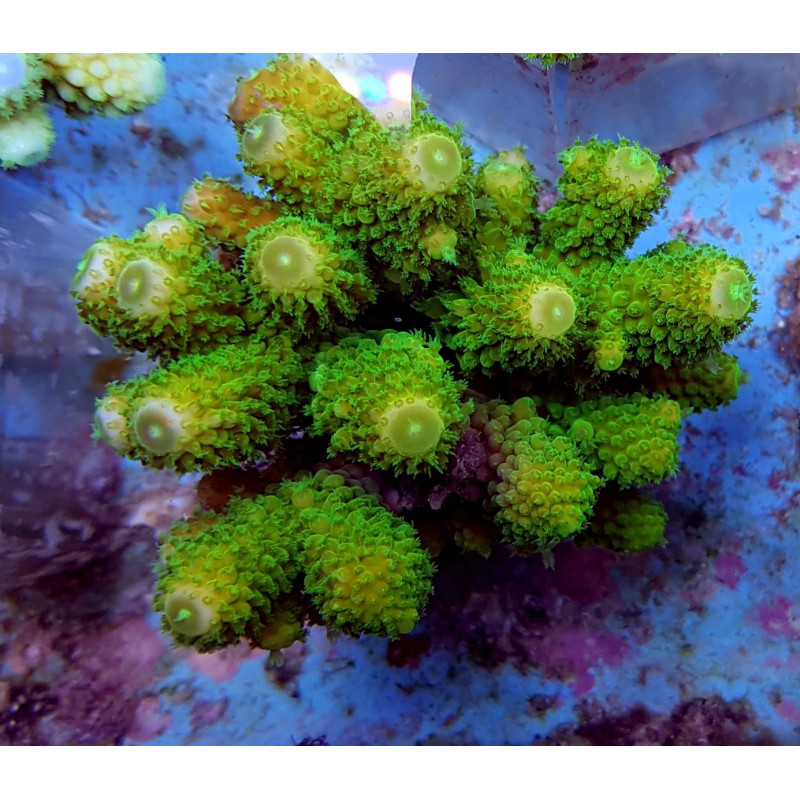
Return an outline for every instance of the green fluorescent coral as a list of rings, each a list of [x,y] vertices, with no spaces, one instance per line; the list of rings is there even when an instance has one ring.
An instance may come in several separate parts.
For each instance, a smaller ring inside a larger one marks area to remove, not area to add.
[[[243,259],[247,277],[257,301],[265,306],[265,316],[275,318],[275,323],[304,333],[331,329],[336,323],[354,319],[359,311],[375,301],[375,292],[359,253],[337,237],[335,227],[312,220],[295,217],[283,217],[253,231],[248,237]]]
[[[476,222],[482,227],[475,236],[483,248],[483,257],[491,260],[495,253],[507,249],[515,240],[527,238],[534,233],[539,183],[532,166],[525,156],[522,147],[492,155],[479,166],[476,177],[477,192],[482,196],[476,203]]]
[[[625,490],[604,490],[600,495],[596,504],[590,531],[587,536],[587,543],[598,544],[625,553],[646,550],[666,543],[664,534],[667,520],[667,515],[662,506],[648,493],[635,489]]]
[[[704,361],[685,365],[676,364],[667,369],[652,365],[648,371],[648,379],[654,390],[667,395],[678,403],[682,409],[706,409],[715,410],[720,406],[726,405],[736,398],[741,383],[745,382],[745,377],[735,357],[725,351],[708,356]]]
[[[440,346],[418,334],[389,331],[379,335],[378,341],[370,337],[354,338],[342,341],[339,346],[325,352],[319,365],[310,377],[310,384],[314,394],[309,410],[314,420],[313,433],[330,434],[329,454],[348,453],[377,467],[413,474],[421,470],[442,469],[467,423],[472,404],[459,400],[466,386],[452,378],[449,366],[440,354]]]
[[[152,357],[174,357],[191,352],[204,352],[241,337],[255,322],[252,308],[245,309],[247,290],[234,275],[221,270],[208,254],[198,226],[180,215],[157,217],[139,233],[127,240],[114,236],[96,242],[83,257],[73,280],[73,292],[80,316],[100,335],[112,337],[119,349],[143,351]]]
[[[623,254],[665,201],[668,191],[664,182],[668,169],[658,166],[658,157],[636,143],[620,137],[619,142],[591,140],[583,144],[579,141],[559,156],[564,171],[557,185],[562,195],[542,217],[540,240],[533,251],[542,257],[553,256],[571,267],[580,267],[598,260],[606,262]]]
[[[382,507],[375,496],[361,494],[343,485],[343,480],[334,474],[321,480],[319,474],[316,480],[321,489],[313,499],[306,485],[289,484],[282,492],[290,491],[293,504],[300,508],[300,521],[306,533],[303,542],[303,557],[305,572],[305,587],[325,622],[352,635],[370,633],[394,638],[413,629],[431,592],[432,563],[429,555],[422,549],[415,528]]]
[[[577,344],[576,335],[582,325],[576,325],[576,318],[585,317],[585,307],[574,278],[568,273],[559,274],[534,257],[518,251],[510,251],[504,264],[493,267],[482,282],[465,277],[461,282],[460,293],[451,292],[440,297],[445,312],[438,321],[437,327],[446,343],[458,353],[460,366],[467,372],[479,368],[489,374],[498,367],[507,370],[518,368],[542,369],[573,359]]]
[[[108,396],[99,401],[96,416],[96,429],[118,452],[155,468],[169,468],[182,472],[228,467],[255,460],[264,452],[280,445],[282,436],[288,432],[292,406],[297,402],[294,386],[302,374],[298,357],[288,336],[278,335],[267,342],[254,341],[221,347],[206,355],[193,354],[156,369],[147,375],[112,387]]]
[[[233,500],[224,513],[206,512],[194,519],[176,523],[165,538],[155,608],[162,613],[163,627],[179,643],[209,652],[244,638],[259,646],[277,650],[303,637],[300,606],[292,587],[303,585],[306,596],[324,621],[354,636],[364,633],[393,637],[412,631],[432,590],[433,563],[421,546],[414,528],[381,506],[376,496],[346,485],[342,476],[322,471],[316,475],[282,483],[273,494]]]
[[[625,397],[603,397],[596,401],[589,401],[568,407],[551,406],[548,410],[578,446],[595,470],[605,478],[624,486],[661,482],[676,470],[678,461],[677,437],[681,419],[680,407],[675,401],[658,396],[650,397],[637,394]]]
[[[260,498],[233,500],[224,515],[207,511],[196,518],[176,523],[165,538],[155,608],[163,613],[163,625],[178,644],[191,645],[201,651],[209,651],[235,643],[244,635],[257,641],[282,596],[288,596],[300,566],[299,541],[292,528],[293,516],[291,507],[271,495]]]
[[[670,479],[679,465],[678,435],[683,417],[732,402],[743,379],[735,357],[721,350],[750,324],[755,304],[754,276],[742,260],[715,247],[675,240],[632,259],[628,250],[665,202],[669,191],[657,155],[630,140],[576,142],[562,153],[558,195],[549,208],[539,208],[539,182],[521,147],[494,154],[477,166],[459,128],[437,119],[416,98],[409,124],[384,128],[319,62],[300,56],[281,56],[239,82],[227,112],[237,134],[243,168],[261,182],[262,195],[247,194],[228,181],[205,176],[186,190],[179,215],[160,209],[140,232],[96,241],[79,263],[72,290],[80,317],[124,351],[140,351],[159,361],[149,374],[111,385],[96,406],[95,432],[121,454],[153,468],[203,473],[198,490],[201,506],[190,520],[176,523],[162,544],[156,602],[165,630],[179,644],[209,652],[245,638],[255,647],[282,649],[303,638],[308,625],[321,624],[350,635],[402,636],[419,622],[433,587],[434,557],[450,547],[488,555],[499,546],[523,555],[551,551],[567,539],[628,553],[663,544],[667,513],[643,488]]]

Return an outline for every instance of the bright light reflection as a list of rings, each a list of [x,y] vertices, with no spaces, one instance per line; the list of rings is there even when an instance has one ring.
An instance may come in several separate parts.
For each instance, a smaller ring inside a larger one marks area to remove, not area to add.
[[[393,99],[407,103],[410,103],[412,94],[412,75],[408,72],[395,72],[389,78],[387,83],[390,95]]]

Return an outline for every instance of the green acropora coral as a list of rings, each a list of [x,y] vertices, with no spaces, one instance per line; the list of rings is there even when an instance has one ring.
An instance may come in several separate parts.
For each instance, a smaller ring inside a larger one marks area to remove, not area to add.
[[[497,474],[488,486],[493,507],[500,509],[494,514],[503,539],[517,546],[547,549],[582,529],[585,525],[594,502],[595,492],[602,482],[592,471],[576,445],[564,431],[538,412],[536,398],[521,397],[512,406],[497,400],[478,405],[471,424],[485,435],[490,453],[488,461]]]
[[[754,280],[744,261],[710,245],[691,246],[679,241],[655,249],[631,262],[623,257],[597,262],[579,272],[568,267],[574,260],[550,255],[545,258],[511,249],[493,264],[483,259],[484,279],[479,282],[467,277],[462,279],[459,291],[449,290],[439,295],[435,324],[442,339],[456,351],[461,366],[465,371],[481,370],[489,374],[524,366],[546,371],[558,367],[565,359],[591,366],[594,372],[631,372],[653,364],[669,369],[674,364],[699,362],[736,337],[748,323],[754,306]]]
[[[709,356],[701,362],[684,365],[676,364],[666,370],[656,365],[650,367],[647,374],[648,380],[654,391],[665,394],[675,401],[685,410],[714,410],[731,402],[736,398],[740,386],[746,379],[735,357],[725,352],[719,352]]]
[[[439,297],[444,310],[437,324],[445,343],[456,351],[461,368],[468,372],[478,368],[490,375],[497,367],[507,370],[518,368],[540,369],[573,359],[578,342],[576,320],[586,316],[585,306],[575,279],[569,273],[555,274],[546,264],[533,256],[512,250],[508,252],[504,264],[493,266],[483,281],[463,278],[459,293],[449,293]]]
[[[204,512],[196,518],[175,523],[165,538],[154,609],[161,612],[164,629],[171,633],[176,643],[193,646],[201,652],[211,651],[237,642],[242,636],[258,639],[281,598],[289,594],[300,568],[299,540],[292,526],[295,515],[291,506],[272,495],[253,499],[234,499],[224,513]]]
[[[658,248],[631,262],[617,265],[607,272],[608,288],[596,293],[594,324],[597,328],[589,336],[600,342],[615,342],[623,359],[634,359],[641,364],[654,363],[667,368],[676,363],[699,361],[708,352],[716,349],[736,336],[753,305],[753,278],[744,262],[711,245],[692,246],[680,242]]]
[[[431,592],[432,560],[421,546],[414,528],[381,506],[376,496],[365,493],[362,487],[349,487],[342,476],[320,470],[316,475],[281,483],[275,494],[232,500],[224,513],[206,512],[189,521],[176,523],[165,538],[155,608],[162,613],[163,626],[179,644],[190,645],[201,651],[211,651],[245,638],[258,646],[279,649],[303,637],[301,604],[291,590],[300,581],[310,602],[325,622],[352,635],[367,633],[392,637],[412,631]]]
[[[621,486],[661,482],[677,468],[678,460],[677,436],[681,420],[680,406],[673,400],[658,396],[649,397],[639,394],[622,397],[603,397],[567,407],[552,404],[548,405],[548,414],[563,427],[592,467],[606,479],[615,481]]]
[[[534,234],[538,196],[539,181],[521,147],[490,155],[478,168],[476,176],[476,187],[481,196],[476,203],[476,222],[481,226],[475,237],[484,250],[478,256],[479,263],[485,258],[492,262],[494,255],[508,249],[513,243],[526,240]]]
[[[340,107],[340,122],[332,129],[322,123],[314,92],[305,98],[301,92],[289,95],[294,102],[283,104],[290,87],[307,68],[310,81],[323,82],[315,68],[287,60],[277,62],[277,71],[286,70],[284,82],[268,67],[240,84],[229,112],[237,127],[244,170],[263,180],[281,201],[320,220],[331,222],[375,255],[382,277],[406,293],[430,281],[434,274],[452,275],[452,268],[465,258],[471,237],[466,229],[475,218],[471,153],[462,140],[460,130],[452,129],[425,111],[419,100],[409,128],[384,129],[363,108],[359,114],[352,111],[354,100],[337,86],[326,85],[331,103]],[[253,106],[265,107],[257,115]],[[277,98],[265,103],[264,97]]]
[[[329,454],[348,453],[377,467],[409,473],[443,468],[461,433],[467,425],[472,403],[460,401],[466,385],[453,379],[450,367],[440,353],[440,345],[434,340],[428,341],[422,334],[388,331],[378,334],[378,340],[367,336],[349,338],[322,354],[320,364],[310,376],[310,385],[314,393],[309,409],[314,421],[311,431],[318,434],[330,434]]]
[[[265,306],[265,316],[281,324],[306,334],[331,329],[338,322],[353,320],[361,309],[374,302],[376,294],[360,254],[337,236],[333,226],[307,219],[286,216],[252,231],[248,237],[243,259],[247,277],[257,300]]]
[[[418,535],[412,526],[382,507],[376,497],[345,486],[342,476],[317,473],[310,486],[308,481],[284,487],[283,492],[290,491],[292,504],[300,510],[300,519],[306,534],[303,540],[303,558],[305,574],[305,589],[327,624],[353,635],[368,633],[394,638],[413,630],[432,590],[431,581],[433,566],[429,555],[421,548]],[[314,492],[314,482],[319,488]]]
[[[41,101],[43,96],[42,81],[45,73],[42,59],[39,54],[23,53],[0,53],[0,167],[6,169],[37,164],[47,158],[55,136],[52,122]]]
[[[182,215],[158,215],[141,232],[126,240],[112,235],[93,244],[84,256],[73,279],[72,290],[80,316],[100,335],[112,337],[119,349],[143,351],[152,357],[175,357],[190,352],[204,352],[238,338],[254,320],[252,310],[245,312],[246,288],[233,274],[223,271],[206,252],[205,242],[200,239],[200,226]]]
[[[634,142],[621,138],[619,142],[591,140],[583,144],[579,141],[560,155],[559,159],[564,169],[557,185],[562,195],[541,218],[540,240],[533,251],[541,257],[553,255],[570,267],[580,267],[594,260],[607,260],[623,255],[635,238],[648,224],[654,212],[661,208],[668,194],[665,182],[667,168],[658,166],[657,156]]]
[[[5,119],[0,116],[0,166],[4,169],[32,166],[46,159],[52,146],[55,136],[53,124],[42,103],[34,103],[28,108],[17,111],[11,116]]]
[[[161,208],[140,232],[96,241],[79,263],[72,290],[80,317],[124,351],[142,352],[159,361],[148,374],[110,385],[96,406],[95,433],[119,452],[152,468],[201,473],[201,506],[190,519],[176,523],[162,542],[155,606],[174,642],[208,652],[244,639],[256,647],[279,650],[303,639],[310,624],[352,635],[402,636],[416,627],[433,589],[434,557],[452,547],[488,556],[495,547],[525,555],[556,550],[566,540],[630,553],[665,544],[666,512],[647,490],[678,470],[681,421],[692,412],[730,404],[744,380],[734,355],[722,350],[751,323],[756,292],[752,273],[743,260],[714,246],[674,240],[634,257],[630,249],[668,198],[667,171],[654,153],[630,139],[577,141],[563,152],[556,199],[549,201],[522,146],[496,153],[477,166],[461,129],[438,119],[416,98],[409,124],[384,127],[313,58],[283,55],[238,82],[229,110],[244,170],[259,181],[261,194],[246,193],[232,181],[205,176],[188,187],[178,215]]]
[[[353,136],[353,141],[341,156],[343,175],[354,184],[349,198],[341,202],[341,210],[333,217],[338,224],[353,230],[358,240],[368,245],[383,267],[383,276],[406,291],[428,283],[435,275],[441,281],[452,280],[453,267],[464,269],[469,239],[465,233],[475,218],[470,152],[461,139],[460,130],[450,128],[427,112],[418,101],[409,129],[397,128],[388,132],[377,126],[366,127]]]
[[[278,334],[267,342],[253,341],[221,347],[207,354],[192,354],[123,384],[111,384],[108,395],[98,402],[95,421],[97,433],[123,455],[136,459],[149,466],[187,472],[232,466],[257,459],[260,454],[280,445],[282,436],[288,432],[292,406],[296,404],[295,386],[302,376],[300,361],[290,337]]]
[[[619,552],[627,553],[645,550],[664,544],[667,515],[661,504],[648,493],[637,489],[615,490],[605,489],[600,494],[596,503],[590,531],[587,536],[587,543],[597,544],[608,547]]]
[[[581,530],[585,525],[594,501],[594,492],[600,481],[590,470],[579,451],[568,437],[552,435],[537,425],[518,423],[504,433],[503,452],[509,451],[505,458],[496,468],[499,480],[492,490],[495,504],[501,508],[498,516],[501,526],[514,544],[548,547]]]

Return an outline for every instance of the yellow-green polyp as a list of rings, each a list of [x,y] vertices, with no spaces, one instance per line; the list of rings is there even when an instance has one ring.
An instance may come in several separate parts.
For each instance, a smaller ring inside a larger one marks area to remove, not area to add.
[[[166,401],[154,399],[149,399],[144,401],[136,412],[133,421],[133,426],[136,437],[142,447],[157,455],[164,455],[178,450],[180,439],[183,433],[181,418],[172,405]]]
[[[620,147],[611,156],[606,165],[606,173],[617,181],[623,186],[629,187],[639,192],[654,188],[659,184],[658,165],[647,152],[637,147]]]
[[[166,311],[167,279],[167,271],[161,266],[148,258],[140,258],[127,263],[118,277],[116,288],[117,301],[120,307],[136,315],[145,314],[156,314]]]
[[[732,321],[740,319],[746,315],[752,305],[752,285],[746,272],[737,266],[717,273],[712,280],[712,284],[709,301],[709,313],[723,320],[728,320]]]
[[[559,337],[572,327],[575,319],[575,305],[573,299],[565,289],[555,286],[547,286],[539,289],[531,295],[529,311],[529,320],[534,332],[538,335],[551,340]]]
[[[443,432],[443,423],[438,412],[421,400],[388,410],[386,416],[385,437],[396,452],[406,456],[422,455],[435,449]]]
[[[247,160],[256,163],[271,163],[279,160],[281,156],[281,151],[287,141],[290,131],[277,112],[264,112],[249,122],[242,136],[241,145],[242,153]]]
[[[166,618],[171,628],[178,633],[193,638],[202,635],[210,630],[213,620],[213,612],[209,606],[196,596],[196,592],[185,588],[177,588],[166,597],[164,608]]]
[[[258,276],[264,286],[277,289],[294,288],[303,285],[311,286],[315,284],[315,271],[316,253],[307,242],[293,236],[279,236],[264,245],[258,260]]]
[[[413,176],[421,182],[425,190],[433,193],[447,190],[457,181],[462,169],[462,161],[458,146],[454,141],[442,135],[436,134],[430,134],[421,137],[412,144],[409,157]]]

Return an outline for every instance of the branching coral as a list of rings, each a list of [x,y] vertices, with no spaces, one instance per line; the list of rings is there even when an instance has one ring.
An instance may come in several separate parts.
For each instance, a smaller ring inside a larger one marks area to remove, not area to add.
[[[165,91],[165,76],[162,61],[158,55],[142,53],[46,53],[41,55],[44,62],[45,80],[60,100],[74,110],[85,113],[96,112],[104,116],[114,117],[135,112],[157,101]]]
[[[379,342],[370,337],[353,338],[324,353],[321,363],[311,375],[310,384],[314,394],[309,410],[314,420],[312,431],[330,435],[330,454],[349,452],[375,466],[410,473],[444,467],[461,431],[466,427],[471,403],[459,401],[466,386],[453,378],[436,341],[427,342],[420,334],[390,331],[379,334]]]
[[[416,101],[409,126],[385,129],[313,59],[283,55],[239,83],[228,112],[237,132],[243,168],[262,183],[263,197],[207,175],[186,191],[179,215],[160,210],[142,232],[98,240],[80,263],[72,288],[80,314],[101,335],[112,335],[120,348],[145,352],[161,361],[149,375],[111,386],[96,411],[96,431],[119,452],[155,468],[203,471],[217,489],[201,495],[214,506],[175,526],[163,543],[156,606],[175,642],[209,651],[245,638],[255,646],[278,650],[303,637],[306,624],[323,624],[351,635],[400,636],[415,627],[432,589],[433,557],[450,544],[486,555],[497,545],[525,554],[551,550],[567,537],[627,553],[663,544],[666,512],[642,487],[665,480],[677,469],[680,420],[694,410],[715,408],[734,399],[742,376],[734,357],[720,350],[749,324],[754,306],[754,279],[745,263],[715,247],[672,241],[632,260],[627,250],[667,199],[666,170],[655,155],[631,140],[577,142],[561,154],[560,196],[548,211],[536,210],[538,181],[521,148],[498,153],[476,168],[459,129],[443,124]]]
[[[45,109],[44,99],[63,106],[69,115],[84,116],[93,112],[110,117],[133,113],[157,101],[165,91],[165,74],[161,58],[155,54],[51,53],[9,53],[0,55],[0,166],[5,169],[36,165],[47,158],[55,137],[52,123]]]
[[[294,387],[302,375],[299,359],[288,336],[278,334],[267,342],[253,341],[220,347],[208,354],[185,356],[121,386],[113,386],[109,395],[99,402],[96,419],[97,432],[121,453],[157,468],[167,467],[182,472],[231,466],[256,459],[262,453],[278,446],[289,429],[292,407],[297,401]]]
[[[232,275],[222,270],[206,251],[205,241],[200,239],[200,227],[178,214],[157,217],[139,233],[126,240],[113,236],[97,241],[84,255],[73,280],[73,296],[77,299],[79,315],[100,335],[113,337],[119,348],[143,351],[154,357],[207,351],[241,336],[264,316],[245,308],[247,289]]]
[[[260,647],[286,646],[303,637],[302,620],[307,611],[293,586],[303,583],[306,601],[325,622],[356,636],[364,632],[393,637],[412,630],[431,591],[432,561],[420,544],[414,528],[381,506],[376,496],[346,485],[343,476],[324,471],[276,486],[274,494],[233,500],[224,513],[206,512],[195,519],[175,524],[165,539],[155,608],[163,612],[164,627],[179,643],[189,644],[202,651],[213,650],[244,637]]]

